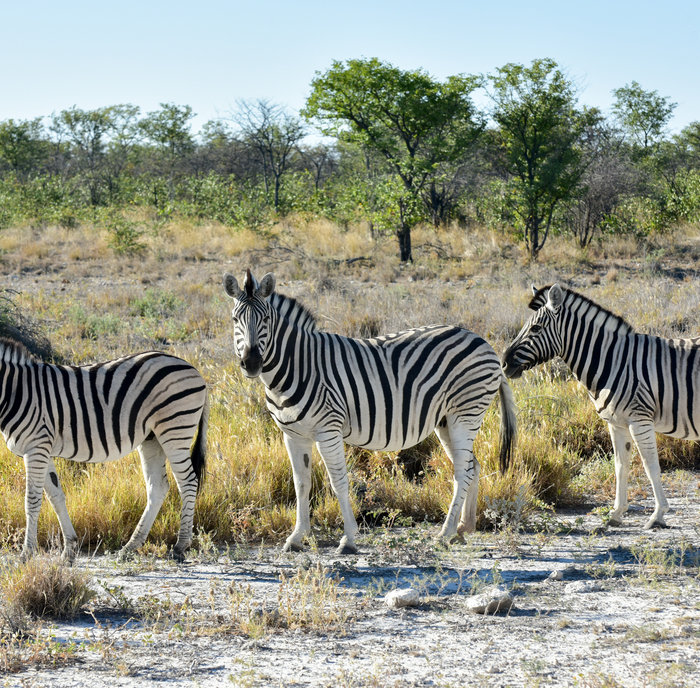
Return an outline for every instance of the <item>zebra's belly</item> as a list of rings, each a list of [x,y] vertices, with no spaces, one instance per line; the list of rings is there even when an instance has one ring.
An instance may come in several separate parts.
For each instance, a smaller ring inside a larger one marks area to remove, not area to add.
[[[357,430],[351,432],[344,437],[344,441],[350,445],[374,451],[397,451],[415,446],[428,437],[434,430],[434,428],[427,428],[420,432],[408,432],[405,437],[402,432],[392,433],[392,436],[388,438],[383,434],[376,433],[372,436],[368,438],[368,433]]]
[[[51,455],[57,457],[84,463],[103,463],[115,461],[123,457],[136,449],[146,437],[139,435],[135,439],[133,444],[127,440],[125,444],[118,445],[112,440],[107,442],[106,446],[102,444],[99,440],[90,447],[85,443],[79,443],[78,449],[70,442],[57,441],[52,448]]]
[[[666,423],[655,423],[655,431],[660,434],[679,439],[696,440],[700,439],[700,418],[693,425],[686,421],[680,423],[675,428],[672,424]]]

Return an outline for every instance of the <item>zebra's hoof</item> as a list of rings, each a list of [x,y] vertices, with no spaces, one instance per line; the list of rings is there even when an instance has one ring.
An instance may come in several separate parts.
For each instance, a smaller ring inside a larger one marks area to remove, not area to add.
[[[660,529],[666,529],[671,527],[663,520],[653,520],[653,519],[645,524],[644,528],[645,530]]]
[[[294,542],[287,541],[282,548],[282,552],[300,552],[304,551],[304,547],[301,545]]]
[[[611,527],[622,527],[623,524],[622,519],[614,518],[610,518],[607,525]]]
[[[71,549],[69,550],[65,550],[62,552],[61,559],[63,563],[70,565],[74,564],[77,554],[76,550]]]
[[[135,550],[130,548],[124,547],[120,550],[119,550],[116,557],[119,562],[123,562],[132,561],[136,555]]]
[[[174,561],[178,563],[183,563],[186,559],[185,555],[185,551],[181,550],[177,548],[173,548],[169,553],[169,558]]]
[[[356,545],[352,545],[347,543],[341,543],[336,550],[336,555],[354,555],[358,554],[358,549]]]
[[[33,550],[29,550],[23,549],[20,555],[20,559],[21,563],[26,563],[35,555],[35,551]]]

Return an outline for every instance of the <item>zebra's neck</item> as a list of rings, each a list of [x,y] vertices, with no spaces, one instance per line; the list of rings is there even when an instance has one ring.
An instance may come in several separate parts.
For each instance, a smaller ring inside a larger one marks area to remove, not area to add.
[[[275,395],[290,396],[294,397],[302,392],[310,381],[315,372],[315,345],[318,333],[313,315],[293,298],[274,293],[270,299],[271,307],[269,345],[265,353],[261,378],[267,389]]]
[[[561,324],[562,350],[561,355],[574,374],[591,392],[595,393],[608,382],[610,369],[615,359],[620,359],[620,352],[625,347],[629,336],[635,334],[633,329],[626,321],[587,298],[574,292],[567,291],[562,309]]]

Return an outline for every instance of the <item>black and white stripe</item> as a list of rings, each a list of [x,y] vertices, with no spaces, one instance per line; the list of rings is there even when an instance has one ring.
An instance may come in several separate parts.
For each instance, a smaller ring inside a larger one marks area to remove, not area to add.
[[[609,522],[617,526],[628,507],[627,488],[630,455],[633,441],[637,447],[652,485],[656,503],[654,512],[645,527],[664,526],[668,504],[661,485],[656,433],[687,439],[700,440],[700,338],[670,339],[638,333],[620,317],[603,308],[584,296],[555,284],[536,291],[529,306],[535,311],[504,354],[504,370],[509,377],[517,377],[525,370],[558,356],[568,364],[574,374],[586,387],[600,417],[608,423],[614,449],[616,472],[616,498]]]
[[[36,359],[19,343],[0,339],[0,429],[10,451],[24,457],[26,472],[25,508],[27,521],[23,557],[32,555],[37,547],[37,523],[44,489],[58,517],[64,538],[66,558],[75,556],[77,537],[67,512],[65,498],[53,461],[56,456],[87,463],[113,461],[138,448],[146,483],[148,503],[132,537],[122,550],[123,554],[142,546],[168,491],[166,459],[170,462],[182,499],[181,526],[173,554],[180,559],[191,542],[195,497],[204,469],[208,397],[205,382],[196,369],[184,360],[159,352],[146,352],[95,365],[79,366],[52,365]]]
[[[339,551],[356,551],[355,539],[357,527],[348,496],[348,480],[343,443],[378,450],[395,450],[416,445],[435,430],[454,466],[454,494],[441,534],[446,540],[465,530],[474,530],[479,466],[472,450],[475,435],[494,396],[500,391],[502,409],[501,428],[501,461],[506,464],[511,451],[515,432],[514,403],[497,355],[486,341],[469,331],[457,327],[430,326],[370,339],[354,339],[317,330],[313,316],[293,299],[274,293],[274,277],[268,273],[258,283],[248,270],[242,291],[232,275],[225,275],[225,290],[233,299],[234,348],[247,377],[260,376],[265,386],[268,409],[282,431],[292,464],[297,498],[297,524],[284,549],[298,549],[310,529],[309,511],[310,461],[313,442],[324,460],[335,493],[339,500],[346,530]]]

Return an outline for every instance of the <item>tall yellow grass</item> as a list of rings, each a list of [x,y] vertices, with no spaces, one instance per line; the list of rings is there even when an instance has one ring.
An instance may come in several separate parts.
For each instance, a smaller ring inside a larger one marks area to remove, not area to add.
[[[292,218],[262,234],[250,231],[237,231],[212,223],[175,222],[150,231],[144,253],[123,257],[109,249],[101,227],[82,226],[72,230],[12,230],[0,236],[3,263],[21,309],[41,321],[58,354],[73,363],[97,361],[144,349],[166,349],[189,360],[202,371],[212,391],[207,474],[197,502],[195,525],[219,543],[282,541],[293,527],[295,500],[291,471],[280,433],[265,410],[262,384],[242,377],[231,353],[230,302],[220,289],[222,272],[276,272],[280,290],[300,299],[314,311],[322,328],[354,336],[368,327],[384,332],[432,322],[459,323],[486,337],[501,353],[527,316],[529,285],[562,280],[626,317],[637,328],[671,336],[680,332],[700,332],[700,284],[667,277],[663,264],[682,269],[689,249],[698,243],[697,229],[656,241],[654,267],[647,270],[623,240],[612,257],[595,246],[583,258],[567,240],[552,238],[541,263],[530,264],[507,237],[482,230],[420,228],[414,235],[415,264],[399,265],[394,238],[372,239],[363,226],[341,230],[328,223]],[[514,463],[504,476],[498,471],[499,408],[490,408],[474,448],[482,467],[479,503],[479,527],[497,525],[497,506],[523,500],[527,503],[571,504],[586,499],[611,500],[614,480],[608,434],[579,384],[547,367],[513,383],[520,428]],[[362,526],[430,521],[439,523],[444,517],[452,492],[452,470],[438,442],[431,440],[418,449],[423,472],[416,480],[406,477],[402,455],[347,450],[353,505]],[[127,541],[146,503],[138,457],[132,455],[112,464],[88,466],[57,460],[71,516],[85,548],[117,549]],[[22,460],[9,452],[0,446],[0,535],[8,546],[17,542],[24,527],[24,481]],[[314,455],[312,506],[315,535],[336,537],[341,524],[340,512],[319,457]],[[178,529],[179,499],[171,479],[171,490],[151,533],[149,543],[173,543]],[[699,465],[695,444],[662,440],[660,449],[664,462],[687,467]],[[57,539],[57,520],[45,502],[39,522],[40,541],[45,547]],[[175,306],[155,316],[134,306],[144,297]],[[29,249],[18,239],[30,235],[37,248]]]

